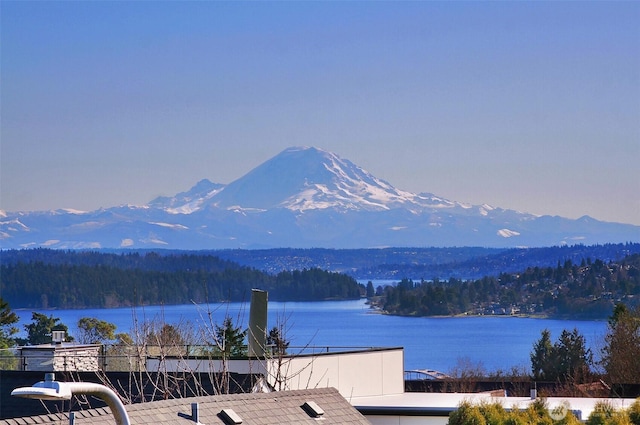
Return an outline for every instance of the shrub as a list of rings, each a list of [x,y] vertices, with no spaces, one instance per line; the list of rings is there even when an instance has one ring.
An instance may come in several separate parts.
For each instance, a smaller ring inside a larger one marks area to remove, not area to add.
[[[515,406],[509,411],[505,410],[500,403],[481,402],[475,405],[467,401],[462,402],[456,411],[452,412],[449,417],[448,425],[578,425],[582,424],[573,413],[567,403],[550,410],[545,399],[538,399],[529,404],[526,409],[520,409]],[[609,401],[599,401],[594,405],[594,409],[587,420],[585,425],[640,425],[640,397],[627,409],[617,411]]]
[[[506,421],[507,417],[507,413],[503,407],[503,406],[498,403],[481,402],[478,406],[481,414],[489,425],[503,425]]]
[[[635,401],[629,408],[627,414],[628,412],[629,419],[632,425],[640,425],[640,398],[639,398],[635,400]]]
[[[451,425],[487,425],[487,422],[484,417],[479,407],[474,405],[467,401],[461,403],[457,410],[456,410],[450,414],[448,424]]]
[[[516,405],[509,411],[505,410],[501,404],[497,403],[482,402],[476,405],[474,405],[467,401],[463,402],[456,411],[451,413],[449,419],[448,425],[580,425],[582,424],[570,410],[568,405],[563,406],[556,414],[560,416],[554,421],[544,398],[533,401],[526,409],[519,409]],[[622,422],[616,425],[627,425]]]
[[[615,410],[611,404],[607,402],[601,401],[596,403],[592,412],[589,416],[586,422],[587,425],[609,425],[614,414]]]
[[[524,414],[527,419],[527,423],[531,424],[542,425],[550,425],[554,423],[549,414],[548,406],[545,399],[537,399],[533,402],[532,402],[524,412]]]

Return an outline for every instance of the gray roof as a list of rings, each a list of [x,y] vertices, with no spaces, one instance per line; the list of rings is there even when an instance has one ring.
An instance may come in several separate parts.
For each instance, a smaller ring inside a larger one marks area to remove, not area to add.
[[[291,424],[312,424],[320,419],[323,425],[336,424],[353,425],[371,423],[362,415],[334,388],[320,388],[318,389],[274,392],[208,396],[167,400],[127,405],[126,408],[132,425],[165,425],[174,424],[195,425],[192,415],[191,403],[198,403],[200,423],[208,425],[225,424],[220,414],[223,409],[232,409],[242,420],[242,424],[248,425]],[[109,408],[98,408],[75,412],[75,425],[112,425],[116,422]],[[52,414],[0,420],[0,425],[15,425],[46,424],[69,425],[69,413]],[[324,413],[320,418],[312,417],[302,406],[307,402],[317,405]]]

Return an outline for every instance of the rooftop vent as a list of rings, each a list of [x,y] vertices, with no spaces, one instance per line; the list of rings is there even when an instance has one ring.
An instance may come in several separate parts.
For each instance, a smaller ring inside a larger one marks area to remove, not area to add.
[[[314,418],[318,418],[325,414],[324,413],[323,409],[318,406],[314,401],[307,401],[301,406],[304,411],[310,416]]]
[[[219,415],[222,419],[227,425],[235,425],[240,424],[243,422],[241,417],[232,409],[224,409],[220,411]]]
[[[199,412],[199,404],[197,403],[191,403],[191,407],[192,415],[191,419],[198,424],[200,423],[199,418],[200,417]]]
[[[52,330],[52,343],[57,344],[63,344],[61,343],[65,340],[66,332],[63,330]]]

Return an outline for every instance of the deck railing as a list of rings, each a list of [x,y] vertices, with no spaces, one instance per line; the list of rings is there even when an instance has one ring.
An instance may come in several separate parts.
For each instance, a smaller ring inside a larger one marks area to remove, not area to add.
[[[95,371],[99,370],[124,372],[145,370],[149,359],[195,359],[220,361],[224,359],[235,360],[248,359],[246,356],[234,357],[222,355],[214,346],[202,345],[176,345],[164,346],[146,345],[142,346],[128,345],[102,345],[98,355],[49,351],[43,354],[31,353],[25,356],[20,348],[0,350],[0,370],[37,371]],[[345,346],[310,346],[290,346],[282,353],[278,353],[275,347],[268,347],[266,358],[324,355],[351,352],[362,352],[383,349],[379,347]]]

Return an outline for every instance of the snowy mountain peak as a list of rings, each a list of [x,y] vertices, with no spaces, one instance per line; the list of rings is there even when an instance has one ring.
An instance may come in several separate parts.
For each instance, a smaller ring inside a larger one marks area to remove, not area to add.
[[[330,152],[314,147],[299,146],[288,148],[228,185],[215,184],[206,179],[202,180],[189,190],[170,197],[158,197],[149,203],[150,207],[162,209],[172,214],[190,214],[209,206],[236,212],[261,211],[272,209],[285,209],[296,212],[332,209],[339,211],[381,211],[403,208],[415,214],[429,210],[448,208],[469,208],[458,203],[427,193],[416,194],[397,189],[387,182],[378,178],[350,161]]]
[[[405,206],[419,206],[424,203],[417,195],[396,189],[386,181],[377,178],[365,170],[333,153],[312,147],[290,147],[256,168],[241,178],[231,183],[210,200],[218,207],[229,208],[236,206],[261,209],[284,208],[294,211],[301,211],[332,208],[338,210],[380,211]]]
[[[37,212],[0,212],[0,249],[44,246],[59,249],[97,248],[102,247],[200,249],[286,247],[320,247],[343,248],[392,246],[545,246],[577,243],[590,244],[640,240],[640,226],[601,222],[587,216],[574,220],[553,216],[538,216],[492,206],[463,204],[425,192],[416,194],[400,190],[338,155],[314,147],[290,147],[226,186],[203,179],[188,190],[171,197],[159,197],[142,207],[123,205],[84,213],[68,210]]]
[[[213,183],[207,179],[201,180],[188,191],[179,193],[172,197],[158,197],[151,201],[147,206],[162,209],[172,214],[189,214],[200,209],[206,201],[212,197],[222,189],[225,185]]]

